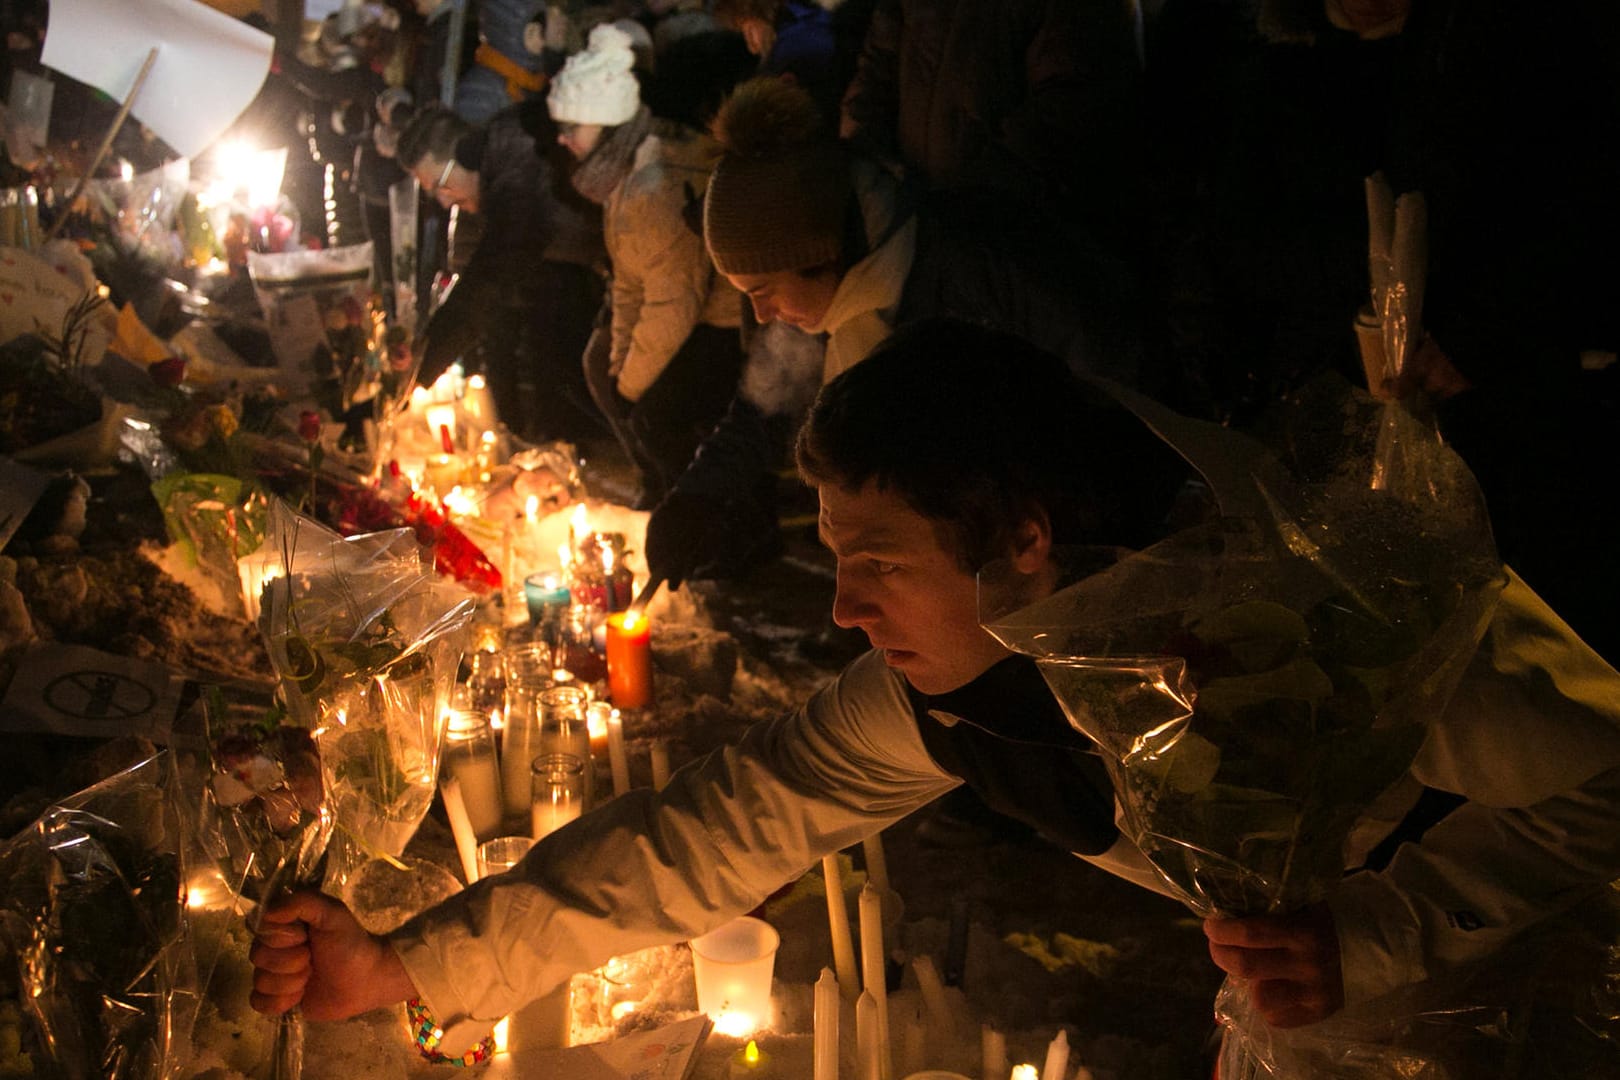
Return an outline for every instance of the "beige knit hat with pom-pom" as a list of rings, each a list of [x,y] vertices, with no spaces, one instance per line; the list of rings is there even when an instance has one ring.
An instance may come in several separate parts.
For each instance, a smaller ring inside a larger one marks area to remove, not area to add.
[[[615,126],[630,121],[640,106],[639,85],[632,71],[635,60],[632,39],[624,30],[612,24],[604,23],[591,29],[586,49],[568,58],[562,70],[553,78],[547,99],[548,109],[553,120],[563,123]]]
[[[825,133],[819,111],[810,95],[798,85],[772,77],[762,77],[740,84],[719,110],[713,129],[723,151],[711,177],[704,203],[704,235],[712,260],[722,274],[758,274],[808,269],[836,261],[841,252],[846,207],[851,196],[849,162],[840,144]]]

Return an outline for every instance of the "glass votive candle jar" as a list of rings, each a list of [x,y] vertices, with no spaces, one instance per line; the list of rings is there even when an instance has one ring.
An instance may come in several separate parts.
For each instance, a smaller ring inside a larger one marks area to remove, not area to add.
[[[576,686],[557,686],[542,692],[538,701],[539,734],[536,755],[569,754],[582,762],[584,810],[595,806],[595,778],[591,760],[590,733],[587,712],[589,701],[586,691]]]
[[[516,866],[533,845],[534,839],[526,836],[500,836],[484,842],[478,846],[476,856],[480,880],[492,875],[506,872]]]
[[[509,823],[525,822],[517,828],[526,827],[529,810],[529,767],[534,758],[543,752],[540,736],[540,696],[552,687],[552,652],[544,643],[532,642],[504,649],[501,654],[505,677],[505,713],[503,734],[500,747],[501,785],[504,812]]]
[[[543,754],[535,758],[531,765],[531,832],[534,839],[539,840],[579,817],[583,811],[585,801],[584,764],[579,757],[569,754]]]
[[[471,710],[452,710],[448,717],[441,766],[443,777],[457,781],[472,832],[480,842],[499,836],[504,812],[499,768],[494,735],[488,714]]]

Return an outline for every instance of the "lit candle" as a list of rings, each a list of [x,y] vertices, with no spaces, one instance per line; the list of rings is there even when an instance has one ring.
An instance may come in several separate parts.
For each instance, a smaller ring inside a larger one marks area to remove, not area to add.
[[[1049,1045],[1044,1065],[1040,1073],[1041,1080],[1064,1080],[1068,1065],[1069,1047],[1066,1031],[1061,1028]]]
[[[981,1025],[981,1055],[982,1065],[981,1072],[982,1080],[1003,1080],[1008,1074],[1005,1037],[1002,1033],[988,1025]]]
[[[878,1006],[869,991],[863,991],[857,1000],[855,1013],[856,1025],[856,1080],[881,1080],[881,1060],[878,1031]]]
[[[882,896],[869,880],[859,893],[858,908],[861,938],[863,989],[873,997],[876,1007],[879,1070],[882,1080],[892,1080],[892,1071],[885,971],[886,967],[883,928]]]
[[[524,593],[531,627],[549,626],[560,620],[570,603],[570,591],[562,582],[559,574],[552,572],[529,574],[523,580]]]
[[[491,434],[497,419],[492,397],[485,378],[481,373],[475,373],[466,380],[461,399],[461,410],[469,428]]]
[[[758,1046],[756,1040],[750,1039],[744,1048],[738,1051],[730,1060],[728,1073],[730,1080],[761,1080],[772,1075],[769,1057]]]
[[[831,969],[823,968],[814,988],[813,1080],[838,1080],[839,1066],[839,1013],[841,1007],[838,982]]]
[[[650,763],[653,785],[656,790],[662,790],[668,783],[670,776],[670,762],[668,748],[662,740],[656,740],[650,748]]]
[[[257,551],[237,559],[244,609],[249,621],[257,623],[261,608],[261,599],[264,586],[282,575],[281,559],[273,544],[265,543]]]
[[[611,770],[615,796],[622,796],[630,790],[630,784],[625,746],[624,742],[622,717],[616,708],[610,712],[607,721],[608,744]]]
[[[649,620],[635,610],[607,615],[606,620],[606,651],[610,697],[616,707],[621,709],[645,707],[653,701],[652,684],[653,678]]]
[[[1039,1074],[1034,1065],[1026,1063],[1014,1066],[1010,1075],[1010,1080],[1040,1080]]]
[[[454,405],[442,404],[428,406],[425,410],[425,418],[430,434],[446,453],[453,452],[456,412]]]
[[[838,984],[846,996],[855,997],[859,985],[857,977],[853,946],[838,857],[836,851],[823,857],[822,866],[828,907],[831,939]]]
[[[585,799],[585,781],[583,763],[575,755],[551,754],[537,757],[531,767],[531,835],[537,841],[580,817]]]

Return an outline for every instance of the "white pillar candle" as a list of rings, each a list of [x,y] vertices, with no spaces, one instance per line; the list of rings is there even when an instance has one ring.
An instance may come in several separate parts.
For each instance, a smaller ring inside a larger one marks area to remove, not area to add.
[[[616,710],[608,717],[607,724],[610,762],[615,796],[622,796],[630,790],[630,783],[621,715]]]
[[[1069,1047],[1066,1031],[1061,1028],[1049,1045],[1044,1065],[1040,1073],[1040,1080],[1064,1080],[1068,1065]]]
[[[822,864],[828,906],[831,940],[838,983],[844,995],[853,998],[858,992],[859,984],[856,972],[853,945],[844,894],[838,854],[834,853],[824,856]]]
[[[943,983],[931,957],[922,955],[914,958],[912,964],[926,1008],[931,1044],[938,1046],[955,1044],[955,1026]]]
[[[1002,1033],[988,1025],[981,1025],[981,1053],[982,1065],[981,1072],[982,1080],[1005,1080],[1008,1076],[1005,1037]]]
[[[839,1014],[841,1007],[838,982],[831,969],[823,968],[814,988],[813,1080],[838,1080],[839,1068]]]
[[[878,1013],[877,1004],[869,992],[863,991],[856,1001],[856,1080],[881,1080],[881,1067],[878,1028]]]
[[[653,785],[656,790],[662,790],[668,783],[670,776],[670,762],[668,748],[662,740],[653,743],[650,752],[650,761]]]
[[[881,833],[866,838],[863,842],[863,848],[869,881],[882,893],[890,893],[890,885]]]
[[[893,1080],[893,1076],[885,975],[886,965],[883,932],[882,895],[869,880],[861,891],[858,902],[864,991],[872,996],[876,1005],[879,1064],[882,1080]]]
[[[531,805],[531,834],[534,839],[539,840],[574,820],[580,817],[580,804],[576,802],[559,803],[536,801]]]
[[[479,879],[476,853],[478,843],[462,798],[459,782],[454,777],[447,777],[441,787],[441,793],[459,857],[463,867],[465,880],[471,885]]]

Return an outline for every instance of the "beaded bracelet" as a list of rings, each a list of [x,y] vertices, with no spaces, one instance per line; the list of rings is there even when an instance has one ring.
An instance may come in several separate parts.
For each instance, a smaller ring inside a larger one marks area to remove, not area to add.
[[[479,1043],[462,1055],[454,1057],[442,1053],[438,1048],[445,1032],[438,1025],[427,1007],[420,998],[412,998],[407,1003],[407,1016],[414,1041],[419,1051],[429,1062],[457,1067],[466,1067],[488,1060],[495,1052],[493,1034],[485,1036]]]

